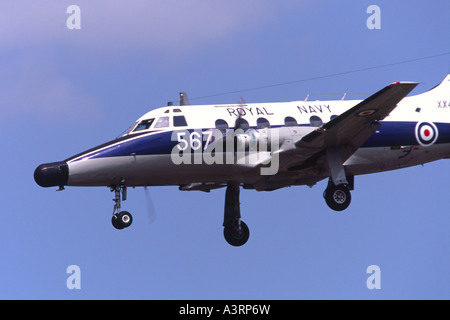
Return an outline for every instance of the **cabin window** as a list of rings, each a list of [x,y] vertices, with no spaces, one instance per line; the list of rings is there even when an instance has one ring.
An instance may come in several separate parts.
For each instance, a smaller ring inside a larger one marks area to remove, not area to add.
[[[294,127],[298,126],[298,124],[296,120],[297,119],[293,119],[295,118],[289,116],[284,119],[285,126],[288,127]]]
[[[323,123],[322,119],[320,117],[316,116],[311,116],[310,119],[310,125],[313,127],[320,127]]]
[[[177,127],[187,126],[187,124],[186,120],[184,116],[174,116],[173,120],[174,122],[174,126]]]
[[[337,115],[333,115],[330,117],[330,121],[333,120],[338,117]]]
[[[268,120],[264,118],[258,118],[257,121],[257,128],[260,129],[266,128],[270,128],[270,124]]]
[[[178,109],[173,109],[173,112],[176,113],[183,112],[181,110],[177,108]]]
[[[169,126],[169,117],[160,117],[157,121],[154,127],[155,128],[164,128]]]
[[[242,118],[238,118],[236,121],[236,128],[239,128],[245,131],[249,129],[250,127],[248,121]]]
[[[229,126],[228,124],[225,120],[221,119],[219,119],[215,121],[215,128],[219,130],[223,133],[225,133],[228,128],[229,130]]]
[[[145,130],[149,129],[152,124],[154,120],[154,118],[152,119],[142,120],[136,127],[133,131],[134,132]]]

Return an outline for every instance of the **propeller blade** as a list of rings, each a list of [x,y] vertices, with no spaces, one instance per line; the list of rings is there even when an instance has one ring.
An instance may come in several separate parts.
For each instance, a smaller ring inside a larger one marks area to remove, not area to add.
[[[242,114],[238,112],[239,115],[238,116],[235,121],[234,131],[235,130],[241,129],[244,127],[242,126],[244,122],[242,118]],[[243,97],[241,96],[239,100],[239,105],[243,107],[247,105]]]
[[[241,129],[242,124],[243,120],[242,122],[242,116],[240,113],[235,122],[234,128],[236,129],[234,129],[235,131],[239,129]]]
[[[147,208],[147,212],[149,220],[149,224],[151,224],[156,221],[157,216],[156,213],[150,193],[147,186],[144,187],[144,188],[146,199]]]

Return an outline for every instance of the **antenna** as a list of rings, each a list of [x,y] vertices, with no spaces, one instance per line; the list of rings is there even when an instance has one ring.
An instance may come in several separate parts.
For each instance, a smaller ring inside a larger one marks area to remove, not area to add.
[[[179,95],[180,106],[189,105],[190,105],[190,104],[187,93],[185,92],[180,92]]]

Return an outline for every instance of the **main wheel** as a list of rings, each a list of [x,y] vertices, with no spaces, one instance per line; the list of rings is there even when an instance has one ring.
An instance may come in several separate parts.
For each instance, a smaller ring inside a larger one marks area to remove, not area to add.
[[[118,214],[114,214],[112,218],[112,223],[115,228],[119,230],[126,228],[127,228],[131,225],[133,220],[132,216],[129,212],[125,211],[123,211]]]
[[[324,195],[325,200],[328,206],[332,209],[336,211],[342,211],[348,208],[351,202],[351,193],[345,185],[339,185],[337,186],[330,186],[325,190]]]
[[[226,240],[230,245],[235,246],[242,246],[248,241],[250,233],[248,226],[242,221],[235,221],[232,223],[224,227],[224,236]],[[240,223],[240,229],[238,225],[238,224]]]

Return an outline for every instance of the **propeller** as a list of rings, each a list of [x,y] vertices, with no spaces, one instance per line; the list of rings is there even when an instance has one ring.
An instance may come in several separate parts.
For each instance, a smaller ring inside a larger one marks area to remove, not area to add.
[[[242,123],[243,125],[244,121],[242,118],[242,114],[238,112],[238,116],[235,121],[234,131],[235,131],[242,128]],[[241,96],[239,100],[239,105],[242,106],[242,107],[247,105],[243,97]]]
[[[151,224],[155,222],[157,218],[156,211],[151,197],[150,192],[148,189],[148,186],[145,186],[144,188],[146,200],[147,210],[147,212],[149,220],[149,224]]]

